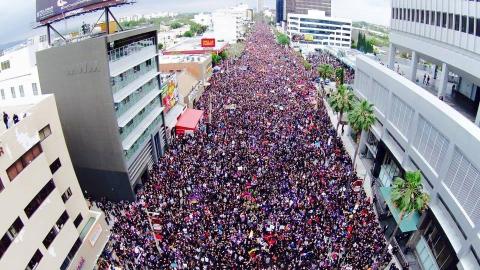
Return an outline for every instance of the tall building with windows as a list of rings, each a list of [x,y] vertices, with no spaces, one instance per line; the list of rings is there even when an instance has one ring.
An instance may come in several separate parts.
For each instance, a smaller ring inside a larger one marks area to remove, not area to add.
[[[280,24],[280,23],[286,19],[285,17],[284,19],[285,9],[285,0],[276,0],[276,23]]]
[[[53,94],[5,102],[2,106],[2,110],[10,115],[16,114],[20,116],[20,121],[7,129],[2,125],[0,129],[0,202],[2,206],[2,217],[0,221],[0,269],[93,269],[108,240],[110,233],[103,213],[89,210],[73,168],[65,142]]]
[[[304,14],[308,14],[308,10],[318,10],[325,11],[326,16],[331,16],[331,0],[285,0],[286,15],[287,17],[289,13]]]
[[[47,48],[48,44],[46,40],[46,35],[31,37],[23,43],[20,44],[0,52],[0,102],[33,96],[42,94],[39,82],[35,54],[38,51]]]
[[[390,187],[394,177],[403,175],[406,171],[421,170],[424,188],[431,196],[430,208],[424,213],[406,222],[413,226],[407,227],[397,239],[399,243],[406,238],[421,269],[480,269],[480,129],[479,92],[480,78],[480,19],[477,12],[480,8],[478,1],[453,0],[449,1],[409,1],[393,0],[389,58],[386,66],[364,56],[357,57],[354,89],[357,96],[373,103],[378,120],[360,145],[361,153],[373,162],[372,175],[377,178],[379,187],[378,200],[388,201]],[[408,55],[409,60],[400,56]],[[398,213],[394,218],[398,221]]]
[[[287,33],[292,41],[292,45],[295,47],[302,46],[309,46],[313,49],[328,46],[350,48],[351,44],[352,21],[348,19],[335,18],[326,16],[324,11],[313,10],[309,10],[307,14],[303,14],[289,13],[287,21]]]
[[[134,188],[148,175],[147,171],[163,154],[166,148],[163,107],[161,97],[158,59],[157,32],[153,26],[94,37],[41,51],[37,55],[40,82],[46,93],[54,93],[57,100],[63,128],[74,166],[82,187],[88,196],[95,198],[106,197],[116,201],[121,200],[135,200]]]

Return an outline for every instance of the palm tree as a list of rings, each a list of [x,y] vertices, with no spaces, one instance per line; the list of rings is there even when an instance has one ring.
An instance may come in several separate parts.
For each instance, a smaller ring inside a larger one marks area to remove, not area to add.
[[[394,238],[396,233],[404,217],[409,215],[415,211],[422,212],[428,208],[428,204],[430,201],[430,196],[423,191],[422,178],[420,171],[415,171],[411,172],[405,172],[405,179],[398,177],[395,178],[393,183],[391,195],[391,200],[395,208],[400,209],[399,221],[396,226],[395,230],[393,232],[389,241],[390,243]]]
[[[339,67],[335,69],[335,76],[337,84],[338,85],[344,84],[344,69],[340,67]]]
[[[344,85],[340,85],[337,89],[337,91],[330,97],[329,102],[330,106],[331,106],[333,111],[339,113],[339,117],[336,129],[336,130],[338,134],[338,129],[343,117],[344,113],[347,113],[352,110],[354,97],[353,93]]]
[[[318,72],[320,77],[324,80],[331,77],[332,76],[334,71],[331,65],[327,64],[321,64],[317,69]]]
[[[350,111],[348,115],[348,119],[350,126],[356,133],[356,138],[357,144],[355,149],[355,153],[353,159],[353,168],[355,168],[356,157],[357,157],[360,144],[363,140],[366,133],[373,125],[377,119],[374,113],[373,104],[372,104],[365,100],[362,101],[355,104],[353,110]]]

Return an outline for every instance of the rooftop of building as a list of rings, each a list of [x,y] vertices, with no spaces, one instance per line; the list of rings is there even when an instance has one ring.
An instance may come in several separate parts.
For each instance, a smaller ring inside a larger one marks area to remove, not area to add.
[[[347,22],[351,23],[352,21],[351,19],[336,17],[327,16],[325,12],[326,11],[316,10],[308,10],[308,13],[306,14],[294,13],[288,13],[288,17],[303,17],[319,19],[323,19],[332,21],[336,21]]]
[[[0,102],[0,112],[2,115],[2,123],[0,126],[0,136],[2,136],[7,130],[4,124],[3,119],[3,112],[7,113],[9,117],[9,125],[11,126],[13,123],[13,117],[15,113],[18,116],[20,121],[31,114],[31,110],[35,105],[54,95],[48,94],[50,95],[43,95],[28,97],[23,98],[19,99],[8,100]]]
[[[197,63],[206,61],[210,59],[212,57],[208,54],[174,54],[172,55],[164,55],[160,56],[160,65],[165,64],[187,63],[193,63],[191,62]]]
[[[210,38],[209,32],[202,37],[195,37],[187,39],[165,50],[164,54],[180,53],[185,54],[202,54],[210,52],[219,52],[224,50],[228,46],[228,42],[225,42],[216,40],[215,47],[201,47],[201,38]]]

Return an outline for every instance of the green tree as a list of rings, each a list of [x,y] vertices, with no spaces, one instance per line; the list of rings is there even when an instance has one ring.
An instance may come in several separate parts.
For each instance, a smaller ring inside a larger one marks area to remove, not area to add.
[[[391,195],[391,201],[395,208],[396,208],[400,211],[399,220],[395,228],[389,241],[390,243],[394,238],[396,233],[404,217],[409,215],[416,211],[421,212],[425,211],[428,207],[428,203],[430,202],[430,197],[427,193],[423,191],[422,176],[420,171],[416,171],[412,172],[406,172],[404,178],[398,177],[395,178],[393,183]]]
[[[162,50],[164,48],[164,44],[160,43],[158,45],[158,50]]]
[[[227,58],[228,56],[226,52],[224,51],[223,51],[218,54],[222,60],[228,59]]]
[[[303,60],[303,64],[306,70],[311,70],[312,66],[313,65],[306,60]]]
[[[278,33],[277,36],[277,43],[279,43],[281,45],[288,45],[290,44],[290,40],[288,36],[282,33]]]
[[[332,66],[328,64],[321,64],[317,69],[318,72],[320,77],[325,80],[325,79],[330,78],[333,74],[334,71],[333,70]]]
[[[193,37],[194,35],[195,34],[190,31],[186,31],[183,35],[185,37]]]
[[[356,157],[357,157],[360,144],[365,139],[366,133],[374,124],[377,119],[374,113],[373,104],[372,104],[365,100],[362,101],[355,104],[353,109],[349,112],[348,117],[348,121],[351,127],[356,133],[356,140],[357,144],[355,150],[353,160],[353,167],[355,168]]]
[[[339,113],[339,117],[336,129],[336,130],[338,134],[338,129],[342,120],[344,113],[347,113],[351,111],[353,107],[354,95],[345,85],[340,85],[337,89],[337,91],[330,97],[329,102],[330,106],[331,106],[333,111]]]
[[[217,54],[212,54],[212,61],[214,65],[218,64],[222,60],[221,56],[220,56]]]
[[[171,23],[170,26],[172,29],[177,29],[183,26],[182,25],[180,22],[176,21],[175,21]]]
[[[340,85],[344,84],[344,69],[340,67],[335,69],[335,75],[337,83]]]

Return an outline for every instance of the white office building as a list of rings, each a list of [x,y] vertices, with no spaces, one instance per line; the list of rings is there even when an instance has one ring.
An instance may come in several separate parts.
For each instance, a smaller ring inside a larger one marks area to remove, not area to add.
[[[364,56],[357,57],[354,91],[358,97],[373,103],[378,121],[360,145],[361,153],[373,161],[372,175],[377,179],[381,195],[385,195],[395,176],[401,176],[406,171],[418,170],[422,171],[424,188],[432,197],[427,212],[412,218],[413,228],[401,231],[407,235],[418,269],[480,269],[480,134],[478,108],[480,93],[477,89],[480,84],[480,19],[479,15],[480,6],[479,2],[458,0],[408,1],[393,0],[389,59],[386,66]],[[397,56],[401,51],[411,55],[405,74],[401,70],[404,65]],[[408,258],[408,253],[398,257],[401,262]],[[424,77],[431,77],[430,83],[424,82]],[[389,198],[378,195],[379,201]],[[396,238],[401,242],[404,234]]]
[[[17,46],[7,49],[0,53],[0,103],[3,101],[28,97],[42,94],[39,82],[35,53],[40,50],[47,48],[48,44],[45,36],[36,36]]]
[[[0,125],[0,202],[2,206],[2,217],[0,221],[0,269],[59,269],[63,270],[82,269],[93,269],[108,240],[110,234],[103,212],[90,210],[84,197],[72,165],[65,141],[53,94],[4,102],[1,109],[12,117],[15,113],[21,120],[15,124],[11,123],[8,129]]]
[[[235,43],[240,40],[244,40],[247,26],[250,21],[247,15],[248,5],[242,4],[231,8],[216,10],[212,15],[213,28],[214,36],[217,41],[224,41],[230,43]]]
[[[323,46],[330,46],[346,48],[350,48],[351,44],[351,39],[352,21],[348,19],[329,17],[325,16],[325,11],[313,10],[309,10],[307,14],[301,14],[289,13],[287,17],[287,33],[291,40],[294,47],[300,47],[304,45],[313,48],[320,48]]]

